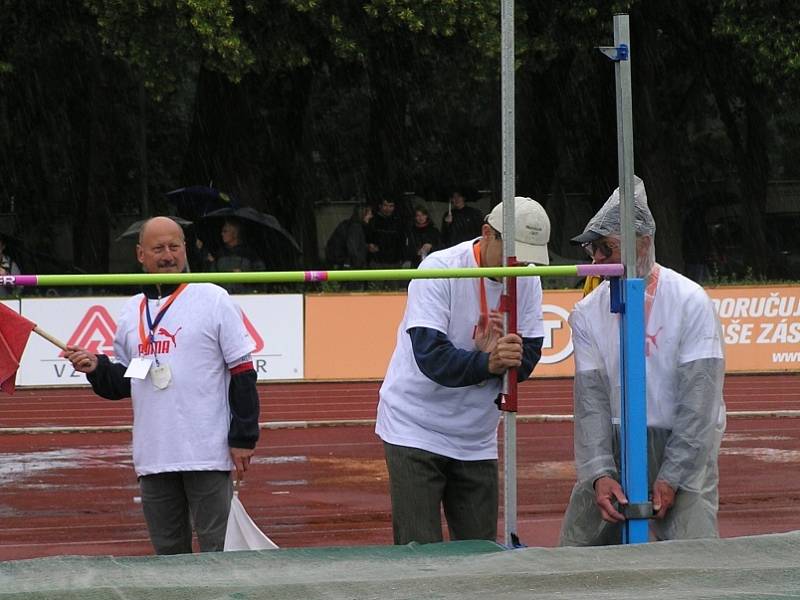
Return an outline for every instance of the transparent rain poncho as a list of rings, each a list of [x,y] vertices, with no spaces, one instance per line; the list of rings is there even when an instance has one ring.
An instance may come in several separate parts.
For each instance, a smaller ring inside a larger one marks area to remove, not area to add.
[[[725,423],[719,419],[725,363],[722,359],[710,358],[690,362],[678,367],[675,376],[682,400],[677,407],[672,430],[648,427],[648,483],[651,489],[655,479],[663,480],[679,492],[674,505],[663,520],[652,520],[651,527],[656,539],[684,539],[717,537],[718,483],[717,457]],[[578,481],[573,490],[561,530],[561,545],[599,545],[619,543],[620,527],[603,521],[595,504],[594,481],[604,474],[619,479],[619,426],[615,421],[609,398],[611,394],[608,378],[598,370],[575,372],[575,458]]]
[[[662,426],[648,426],[649,486],[657,479],[665,481],[678,492],[676,503],[662,520],[652,520],[651,527],[657,539],[685,539],[717,536],[718,478],[717,457],[725,423],[723,395],[724,359],[714,347],[721,349],[721,330],[711,307],[698,304],[697,314],[701,315],[706,326],[683,328],[678,317],[665,324],[664,336],[679,336],[683,343],[695,346],[696,342],[692,336],[700,330],[712,340],[707,348],[693,352],[695,358],[683,363],[648,362],[648,368],[655,368],[662,389],[675,390],[674,406],[669,411],[670,419]],[[576,367],[574,390],[574,454],[578,481],[573,491],[561,531],[561,545],[594,545],[619,543],[619,526],[604,522],[596,505],[593,484],[600,477],[606,475],[619,480],[619,415],[620,391],[618,361],[609,359],[608,352],[619,352],[614,342],[603,346],[596,338],[598,330],[591,327],[607,316],[607,299],[600,303],[595,296],[595,303],[577,305],[569,320],[573,333]],[[661,396],[648,399],[648,416],[651,402],[661,403]]]

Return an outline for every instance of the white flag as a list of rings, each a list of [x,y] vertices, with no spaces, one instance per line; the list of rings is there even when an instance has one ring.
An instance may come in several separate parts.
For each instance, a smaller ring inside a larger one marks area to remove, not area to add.
[[[262,532],[248,515],[238,497],[238,493],[235,493],[232,498],[224,545],[224,551],[277,549],[278,547],[271,539]]]

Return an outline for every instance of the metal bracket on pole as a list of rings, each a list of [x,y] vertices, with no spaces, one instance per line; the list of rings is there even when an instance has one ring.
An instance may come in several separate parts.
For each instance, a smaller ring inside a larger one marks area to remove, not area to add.
[[[597,47],[598,50],[611,60],[616,62],[629,60],[629,49],[628,45],[623,43],[618,46],[605,46]]]
[[[653,503],[649,501],[641,503],[624,505],[620,507],[620,512],[628,519],[649,519],[653,517]]]
[[[623,314],[625,312],[625,308],[622,289],[622,279],[619,277],[612,277],[610,280],[610,312],[619,314]]]

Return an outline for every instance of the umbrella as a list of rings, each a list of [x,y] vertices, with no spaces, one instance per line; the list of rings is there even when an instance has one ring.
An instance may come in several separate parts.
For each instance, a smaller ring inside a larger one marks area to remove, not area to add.
[[[220,246],[221,242],[220,234],[222,226],[226,219],[238,220],[242,226],[243,238],[245,242],[269,266],[293,266],[297,255],[303,252],[294,237],[285,229],[281,225],[274,216],[260,212],[250,207],[234,208],[230,207],[213,211],[201,217],[197,223],[197,235],[203,242],[205,247],[212,251]]]
[[[201,216],[218,209],[225,208],[238,208],[238,203],[235,197],[208,186],[191,186],[170,191],[166,193],[167,198],[175,204],[177,214],[195,220]]]
[[[121,235],[116,238],[116,241],[120,241],[124,239],[134,239],[138,237],[142,227],[148,219],[142,219],[131,224]],[[168,217],[178,224],[184,229],[192,224],[193,222],[176,216],[170,216]]]

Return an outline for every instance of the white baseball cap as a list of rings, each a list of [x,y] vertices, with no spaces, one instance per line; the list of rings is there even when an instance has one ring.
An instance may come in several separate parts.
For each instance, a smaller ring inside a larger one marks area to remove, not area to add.
[[[549,259],[547,245],[550,235],[550,222],[547,214],[543,207],[533,199],[525,197],[515,197],[515,254],[518,262],[545,265],[549,265]],[[501,234],[503,233],[503,206],[500,202],[486,218],[486,222]]]

